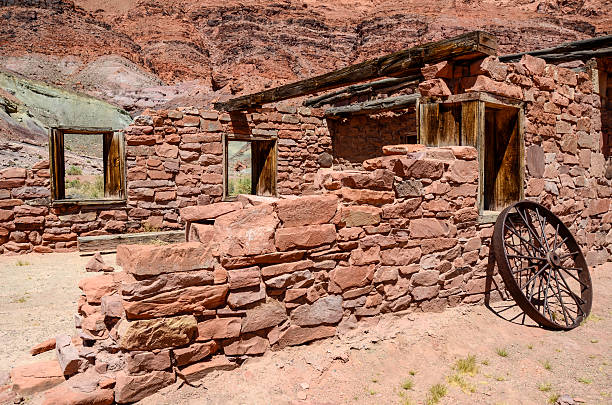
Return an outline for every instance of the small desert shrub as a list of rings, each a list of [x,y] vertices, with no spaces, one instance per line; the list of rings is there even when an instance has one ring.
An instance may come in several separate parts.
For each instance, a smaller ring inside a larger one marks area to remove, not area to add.
[[[552,368],[551,363],[547,360],[543,362],[543,366],[545,369],[550,371]]]
[[[538,385],[538,390],[542,391],[543,392],[547,392],[551,391],[552,387],[550,383],[542,383]]]
[[[104,185],[103,176],[99,175],[101,176],[96,176],[95,180],[92,182],[83,181],[82,183],[79,179],[70,180],[66,180],[65,184],[66,196],[69,198],[98,199],[104,197]]]
[[[413,387],[413,381],[410,379],[406,379],[402,384],[402,388],[405,390],[411,390]]]
[[[66,174],[71,175],[82,175],[83,173],[81,168],[77,166],[73,165],[71,165],[69,169],[66,172]]]
[[[497,347],[496,352],[500,357],[507,357],[508,355],[508,353],[506,349],[504,348],[498,348]]]
[[[458,374],[455,374],[446,378],[449,384],[458,386],[463,391],[467,393],[471,393],[475,392],[475,387],[471,384],[466,381],[463,377]]]
[[[442,398],[446,395],[448,391],[446,386],[442,384],[437,384],[430,387],[429,393],[427,397],[426,404],[428,405],[432,405],[437,404],[440,400]]]
[[[228,183],[228,195],[233,196],[241,194],[250,194],[252,185],[251,182],[251,178],[249,174],[248,176],[244,176],[237,178],[229,179]]]
[[[556,393],[555,394],[551,394],[548,399],[548,403],[551,404],[555,404],[558,400],[560,396],[560,394]]]
[[[592,383],[593,381],[592,379],[585,377],[579,377],[577,380],[582,383],[587,385]]]
[[[456,361],[454,369],[461,373],[469,374],[473,375],[478,372],[478,368],[476,364],[476,355],[469,355],[464,359],[460,359]]]
[[[581,325],[584,325],[588,323],[593,323],[598,322],[604,319],[604,318],[593,313],[591,313],[586,318],[582,320]]]

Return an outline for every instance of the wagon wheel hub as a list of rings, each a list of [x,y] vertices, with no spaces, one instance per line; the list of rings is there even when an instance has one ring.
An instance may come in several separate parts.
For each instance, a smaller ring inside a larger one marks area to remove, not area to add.
[[[548,258],[548,263],[555,267],[560,267],[561,265],[561,261],[560,257],[557,253],[553,252],[549,252],[548,255],[547,260]]]

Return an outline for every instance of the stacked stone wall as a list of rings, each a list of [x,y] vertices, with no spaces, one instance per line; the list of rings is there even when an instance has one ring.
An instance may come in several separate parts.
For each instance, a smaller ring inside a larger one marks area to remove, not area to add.
[[[248,356],[260,355],[272,348],[296,345],[335,335],[360,319],[403,310],[440,311],[449,306],[483,301],[488,279],[493,286],[499,284],[500,278],[487,270],[491,224],[479,225],[476,201],[478,178],[476,150],[470,147],[430,148],[385,148],[390,155],[365,161],[363,171],[319,170],[314,181],[320,194],[279,199],[251,199],[185,208],[185,216],[193,219],[198,240],[165,246],[121,245],[116,256],[124,271],[83,279],[76,324],[83,347],[69,345],[56,349],[66,374],[86,373],[90,381],[104,381],[104,388],[98,383],[98,394],[107,398],[112,388],[116,403],[134,402],[174,382],[177,377],[192,382],[213,371],[233,369]],[[69,382],[47,393],[49,398],[79,387],[71,386]],[[213,225],[197,223],[198,218],[205,219],[216,217]]]
[[[525,175],[525,197],[547,206],[567,224],[572,224],[572,229],[581,245],[590,264],[598,264],[609,260],[612,254],[612,215],[610,211],[612,192],[612,160],[606,162],[603,145],[601,96],[594,91],[600,87],[592,82],[598,78],[588,73],[548,64],[542,59],[526,55],[517,63],[502,63],[495,57],[489,57],[475,63],[468,68],[453,67],[445,62],[424,68],[423,74],[427,80],[419,85],[422,95],[444,98],[454,93],[471,92],[485,92],[524,101]]]
[[[9,168],[0,173],[0,249],[2,253],[75,249],[77,236],[157,230],[181,229],[185,224],[179,212],[183,207],[216,203],[223,198],[223,135],[234,135],[276,138],[278,147],[278,194],[283,195],[306,195],[316,192],[315,176],[320,167],[331,167],[335,154],[332,136],[340,135],[346,145],[350,135],[353,140],[352,150],[361,151],[349,159],[337,158],[334,167],[362,169],[358,161],[371,155],[381,142],[381,134],[395,142],[410,135],[415,124],[412,113],[357,117],[329,125],[322,110],[281,105],[246,113],[229,114],[186,108],[164,111],[147,111],[125,130],[127,158],[128,199],[125,205],[93,207],[51,207],[49,203],[49,179],[48,162],[41,161],[30,170]],[[577,225],[573,228],[591,264],[605,262],[612,254],[612,215],[609,211],[612,197],[612,182],[606,175],[606,160],[602,150],[602,119],[600,98],[589,74],[547,64],[541,59],[526,56],[518,63],[502,63],[492,56],[467,67],[450,67],[446,62],[422,69],[426,81],[419,86],[422,95],[445,98],[452,93],[479,91],[523,100],[525,115],[525,196],[546,205],[566,223]]]
[[[321,110],[288,106],[279,106],[249,113],[232,115],[189,108],[154,112],[148,111],[136,118],[134,124],[125,129],[127,168],[127,200],[125,204],[52,206],[50,196],[49,161],[40,161],[31,169],[11,168],[0,171],[0,253],[47,252],[77,249],[77,237],[148,231],[182,229],[186,223],[180,217],[180,208],[195,205],[204,205],[220,201],[223,195],[223,135],[238,135],[277,139],[278,155],[278,193],[286,195],[309,194],[313,189],[314,175],[331,151],[331,139]]]

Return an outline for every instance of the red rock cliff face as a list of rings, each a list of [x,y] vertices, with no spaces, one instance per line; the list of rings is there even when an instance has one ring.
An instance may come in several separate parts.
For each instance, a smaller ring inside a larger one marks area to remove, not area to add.
[[[120,55],[135,63],[138,68],[153,73],[169,84],[195,79],[201,80],[207,94],[214,93],[236,94],[258,90],[322,72],[420,43],[450,37],[476,28],[498,35],[501,54],[529,50],[607,33],[611,26],[611,11],[605,0],[569,1],[547,0],[543,1],[439,0],[393,0],[387,1],[365,0],[322,2],[311,0],[263,1],[259,0],[195,1],[175,0],[160,2],[149,0],[133,1],[63,0],[31,1],[0,0],[0,65],[9,66],[8,59],[31,54],[62,58],[73,57],[74,70],[78,70],[102,55]],[[67,84],[90,93],[103,84],[94,80],[69,82],[70,70],[53,58],[53,68],[32,69],[32,63],[22,69],[24,74],[59,84]],[[12,69],[20,70],[19,64],[12,63]]]

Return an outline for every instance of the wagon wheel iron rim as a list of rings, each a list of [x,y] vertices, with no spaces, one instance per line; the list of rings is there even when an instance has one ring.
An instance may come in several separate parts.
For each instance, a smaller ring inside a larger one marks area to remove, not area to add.
[[[571,232],[559,218],[542,205],[529,201],[521,201],[508,207],[500,213],[495,225],[492,243],[497,265],[507,290],[524,313],[541,326],[553,329],[569,330],[579,325],[590,313],[592,302],[592,286],[589,271],[583,253]]]

